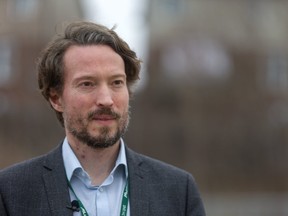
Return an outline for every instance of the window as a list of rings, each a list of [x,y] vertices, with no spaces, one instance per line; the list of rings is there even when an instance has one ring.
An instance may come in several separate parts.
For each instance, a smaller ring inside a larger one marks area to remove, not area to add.
[[[268,90],[273,91],[278,91],[276,92],[283,91],[287,91],[288,87],[288,64],[287,59],[285,55],[277,54],[270,54],[268,57],[267,63],[267,67],[265,79],[265,83]]]
[[[0,38],[0,63],[1,67],[0,74],[0,87],[4,85],[7,85],[11,79],[11,56],[12,54],[11,45],[10,41],[4,38]]]
[[[25,21],[35,17],[38,7],[39,1],[35,0],[10,0],[8,1],[7,2],[7,14],[8,18],[13,20],[14,21]]]

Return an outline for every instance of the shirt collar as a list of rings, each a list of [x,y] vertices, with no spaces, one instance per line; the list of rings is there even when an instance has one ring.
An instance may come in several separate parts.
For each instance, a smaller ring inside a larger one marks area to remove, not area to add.
[[[62,149],[62,154],[65,168],[67,177],[69,181],[70,181],[73,174],[75,170],[80,168],[80,169],[84,170],[76,156],[73,151],[68,142],[67,137],[66,137],[63,142]],[[120,150],[118,156],[116,160],[115,165],[111,173],[113,173],[120,164],[124,165],[125,169],[125,175],[127,179],[128,177],[128,170],[126,157],[125,146],[123,139],[121,137],[120,142]]]

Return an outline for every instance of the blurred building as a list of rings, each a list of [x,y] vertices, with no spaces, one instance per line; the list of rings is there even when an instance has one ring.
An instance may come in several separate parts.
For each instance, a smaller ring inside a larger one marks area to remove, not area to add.
[[[61,30],[62,26],[68,21],[81,19],[84,15],[78,0],[63,0],[59,1],[55,0],[44,1],[32,0],[0,0],[0,63],[1,67],[0,72],[0,145],[2,150],[0,154],[0,168],[13,163],[43,152],[51,148],[53,144],[60,142],[62,131],[53,113],[48,111],[49,107],[44,101],[37,90],[37,78],[35,68],[36,59],[40,51],[56,32]]]
[[[288,126],[288,30],[288,1],[278,1],[178,0],[151,0],[150,5],[150,14],[148,15],[150,26],[149,80],[147,89],[136,97],[132,117],[132,126],[129,130],[130,134],[129,143],[136,144],[142,152],[175,164],[194,173],[200,187],[205,192],[218,194],[208,198],[212,215],[287,215],[287,208],[283,203],[287,202],[288,178],[287,172],[288,144],[287,136]],[[233,194],[233,196],[220,196],[224,194]]]

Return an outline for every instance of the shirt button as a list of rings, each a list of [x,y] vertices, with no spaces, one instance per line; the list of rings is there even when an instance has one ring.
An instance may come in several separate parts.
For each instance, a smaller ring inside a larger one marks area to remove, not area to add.
[[[99,189],[100,192],[103,192],[104,189],[101,187]]]

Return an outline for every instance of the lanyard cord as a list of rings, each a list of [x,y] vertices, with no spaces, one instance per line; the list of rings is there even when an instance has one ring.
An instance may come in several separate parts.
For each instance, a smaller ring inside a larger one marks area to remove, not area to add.
[[[128,198],[129,200],[128,195],[128,178],[126,182],[126,183],[122,196],[121,208],[120,212],[120,216],[127,216],[128,206]]]
[[[89,216],[89,215],[83,204],[79,198],[77,196],[69,180],[67,178],[68,186],[71,190],[76,198],[78,202],[81,213],[82,216]]]
[[[128,194],[128,181],[127,179],[126,183],[122,196],[121,208],[120,212],[120,216],[127,216],[128,206],[128,199],[129,201]],[[73,193],[77,200],[79,204],[79,206],[81,213],[82,216],[89,216],[89,215],[83,204],[79,198],[77,196],[69,180],[67,178],[68,186]]]

